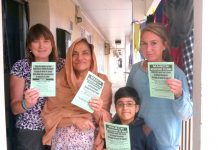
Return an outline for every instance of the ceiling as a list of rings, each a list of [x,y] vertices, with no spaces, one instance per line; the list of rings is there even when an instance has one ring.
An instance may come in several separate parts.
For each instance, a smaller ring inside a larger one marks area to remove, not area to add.
[[[104,38],[106,42],[110,43],[110,47],[113,48],[125,48],[125,43],[130,41],[132,34],[132,22],[143,20],[145,15],[154,1],[161,1],[159,0],[75,0],[78,5],[79,5],[81,12],[85,13],[91,21],[96,27]],[[115,40],[121,40],[121,44],[115,44]]]
[[[78,0],[78,3],[80,6],[81,11],[85,12],[86,14],[91,20],[101,33],[105,39],[106,42],[110,43],[111,48],[112,47],[119,46],[124,48],[125,43],[125,39],[130,37],[131,33],[132,12],[132,0]],[[121,44],[117,45],[115,45],[115,40],[121,40]]]

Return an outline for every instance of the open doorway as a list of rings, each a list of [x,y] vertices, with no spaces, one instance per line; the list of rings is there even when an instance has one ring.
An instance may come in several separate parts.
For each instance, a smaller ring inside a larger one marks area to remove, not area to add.
[[[16,149],[15,144],[15,118],[12,113],[10,107],[10,97],[9,82],[9,78],[10,70],[13,64],[19,59],[23,58],[25,55],[24,51],[25,47],[26,31],[27,33],[28,27],[28,3],[23,0],[2,0],[2,4],[3,32],[3,43],[4,63],[5,93],[5,105],[6,123],[7,145],[7,149],[10,150],[14,150]]]

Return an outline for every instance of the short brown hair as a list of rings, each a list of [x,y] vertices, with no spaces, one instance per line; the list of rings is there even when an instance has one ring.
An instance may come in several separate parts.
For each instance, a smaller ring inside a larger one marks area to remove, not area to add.
[[[32,63],[34,60],[34,55],[32,54],[30,49],[29,48],[30,44],[35,40],[38,39],[43,36],[46,40],[50,40],[51,41],[52,49],[51,54],[49,56],[49,61],[57,61],[58,56],[56,47],[53,35],[49,29],[45,26],[42,24],[36,24],[32,26],[28,32],[26,40],[26,52],[27,56],[30,60]]]

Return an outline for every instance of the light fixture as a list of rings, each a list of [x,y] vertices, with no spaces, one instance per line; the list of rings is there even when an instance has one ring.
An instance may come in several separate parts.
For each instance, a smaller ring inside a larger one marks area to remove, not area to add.
[[[76,23],[81,23],[82,21],[82,17],[80,17],[76,16]]]
[[[115,40],[115,42],[116,45],[119,44],[117,45],[121,44],[121,40],[119,39]]]
[[[81,23],[82,21],[82,17],[79,16],[80,7],[76,5],[75,8],[75,22],[77,23]]]

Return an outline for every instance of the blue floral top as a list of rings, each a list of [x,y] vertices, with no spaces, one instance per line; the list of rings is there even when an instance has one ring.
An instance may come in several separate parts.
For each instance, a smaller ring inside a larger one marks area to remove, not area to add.
[[[16,116],[16,128],[22,129],[37,130],[43,130],[44,128],[44,126],[40,114],[45,102],[45,97],[39,97],[39,99],[35,106],[33,107],[29,110]],[[18,60],[13,66],[10,73],[12,75],[14,75],[25,79],[25,90],[26,90],[31,87],[30,86],[31,72],[31,67],[29,59],[20,59],[22,60]],[[59,58],[57,62],[56,68],[56,72],[58,72],[63,68],[65,60],[61,58]]]

